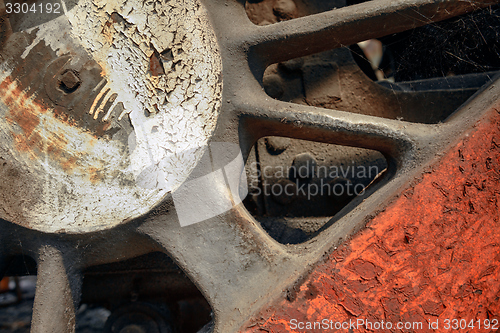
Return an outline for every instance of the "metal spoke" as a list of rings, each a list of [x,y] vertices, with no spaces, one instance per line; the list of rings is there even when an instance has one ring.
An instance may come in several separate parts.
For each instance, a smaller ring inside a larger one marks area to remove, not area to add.
[[[258,225],[241,204],[226,213],[186,227],[181,227],[175,216],[175,207],[170,199],[139,226],[137,231],[149,237],[174,259],[196,284],[210,303],[215,315],[215,332],[236,331],[244,321],[269,299],[278,295],[295,281],[301,273],[307,270],[303,263],[314,264],[330,247],[357,230],[366,217],[367,212],[384,206],[417,171],[416,167],[441,153],[454,137],[444,139],[443,133],[449,135],[452,126],[457,127],[457,133],[470,124],[453,122],[439,125],[422,125],[332,110],[328,110],[276,101],[269,98],[255,98],[253,102],[243,103],[241,99],[233,101],[243,123],[243,141],[248,142],[265,135],[280,135],[333,143],[360,146],[384,151],[388,154],[400,155],[399,160],[411,163],[411,158],[402,156],[403,152],[420,154],[421,160],[405,172],[398,172],[379,189],[379,195],[352,201],[329,225],[335,222],[335,228],[329,228],[320,234],[316,239],[294,247],[282,247],[272,240]],[[498,88],[493,84],[494,89],[485,88],[459,112],[471,112],[470,107],[476,113],[471,120],[476,119],[489,108],[495,99]],[[222,184],[220,190],[228,192]]]
[[[284,136],[294,138],[377,150],[390,157],[399,159],[408,158],[407,153],[420,147],[439,133],[437,126],[414,123],[340,111],[326,109],[278,101],[267,97],[255,99],[252,103],[237,103],[236,109],[241,113],[246,135],[250,137],[250,141],[255,141],[262,136]]]
[[[333,10],[326,12],[266,26],[260,27],[250,30],[250,43],[255,46],[254,51],[266,65],[316,53],[395,33],[400,32],[470,12],[499,2],[494,0],[458,1],[444,0],[440,1],[426,0],[377,0]]]
[[[181,228],[178,221],[167,213],[160,215],[154,214],[154,218],[148,219],[138,230],[150,237],[170,255],[197,285],[209,302],[214,312],[216,323],[215,332],[232,332],[237,330],[246,318],[266,302],[268,298],[279,293],[297,278],[307,259],[299,261],[297,256],[293,256],[271,239],[240,204],[226,213],[199,223]],[[311,255],[317,255],[305,251],[301,259]],[[167,210],[174,211],[173,205]]]
[[[48,245],[40,247],[37,262],[38,263],[36,292],[33,309],[32,325],[31,332],[36,333],[42,333],[49,332],[60,333],[75,332],[75,312],[79,302],[81,290],[82,277],[75,258],[67,253],[63,254],[61,250],[52,246]]]

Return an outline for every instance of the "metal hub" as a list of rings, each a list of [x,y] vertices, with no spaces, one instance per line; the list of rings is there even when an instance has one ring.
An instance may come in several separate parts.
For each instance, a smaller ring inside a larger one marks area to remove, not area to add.
[[[2,218],[39,231],[77,233],[106,229],[146,213],[185,180],[201,157],[217,122],[221,96],[221,60],[215,36],[204,9],[197,0],[161,3],[136,1],[81,1],[62,15],[49,21],[22,31],[15,32],[4,47],[4,60],[1,76],[0,129],[2,137],[1,157],[4,162],[2,170],[8,180],[2,183],[0,201]],[[26,14],[18,19],[29,21],[30,14]],[[15,43],[25,43],[24,48],[14,47]]]

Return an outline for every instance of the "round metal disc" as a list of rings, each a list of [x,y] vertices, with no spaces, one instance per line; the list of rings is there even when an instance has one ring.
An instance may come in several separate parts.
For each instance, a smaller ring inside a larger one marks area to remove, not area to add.
[[[0,80],[0,172],[3,181],[0,187],[0,218],[40,231],[78,233],[109,228],[147,212],[186,179],[201,157],[217,122],[222,88],[220,55],[214,33],[204,8],[197,0],[144,1],[118,0],[82,0],[70,7],[61,2],[60,14],[38,25],[32,14],[12,15],[7,23],[9,33],[2,40]]]

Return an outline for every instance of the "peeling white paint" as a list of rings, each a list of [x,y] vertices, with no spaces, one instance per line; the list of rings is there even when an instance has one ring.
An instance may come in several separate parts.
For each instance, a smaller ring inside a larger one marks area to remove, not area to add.
[[[215,37],[204,9],[197,0],[144,1],[130,0],[82,0],[65,15],[31,29],[37,36],[21,56],[25,59],[37,44],[43,42],[60,56],[70,53],[75,44],[83,47],[89,55],[101,65],[104,79],[95,90],[101,89],[90,110],[97,121],[107,120],[116,105],[121,102],[125,109],[120,117],[128,116],[134,129],[127,150],[119,143],[87,137],[82,130],[41,116],[43,132],[61,131],[74,140],[66,148],[76,155],[80,149],[92,153],[81,160],[82,168],[101,166],[102,176],[97,183],[90,183],[77,169],[69,173],[45,161],[39,161],[39,171],[50,172],[50,185],[44,193],[45,198],[26,211],[24,223],[43,231],[51,232],[62,230],[69,232],[81,232],[111,227],[125,220],[144,213],[154,206],[168,193],[174,191],[184,182],[199,160],[216,125],[222,89],[221,76],[221,61]],[[165,73],[154,76],[150,71],[151,56],[156,56]],[[125,186],[113,177],[113,173],[128,175],[137,182],[133,186]],[[108,114],[103,114],[103,106],[113,94],[118,94]],[[66,199],[57,194],[63,188],[73,194]],[[37,163],[26,160],[22,161],[33,169]],[[13,129],[0,122],[0,129],[5,131]],[[22,160],[18,153],[11,150],[12,158]],[[97,107],[97,102],[108,89],[103,102]],[[93,141],[92,148],[78,146]]]

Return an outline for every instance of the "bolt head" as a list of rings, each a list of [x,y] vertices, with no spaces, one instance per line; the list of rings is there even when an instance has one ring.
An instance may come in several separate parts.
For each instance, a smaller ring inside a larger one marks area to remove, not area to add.
[[[317,164],[316,160],[311,154],[307,153],[301,153],[294,158],[292,165],[292,178],[308,179],[312,179],[315,175]]]
[[[290,145],[291,143],[291,139],[284,137],[267,137],[265,140],[266,147],[270,154],[279,154],[286,150]]]
[[[69,70],[67,70],[62,74],[61,79],[61,84],[65,89],[74,91],[78,87],[81,82],[75,71]]]

